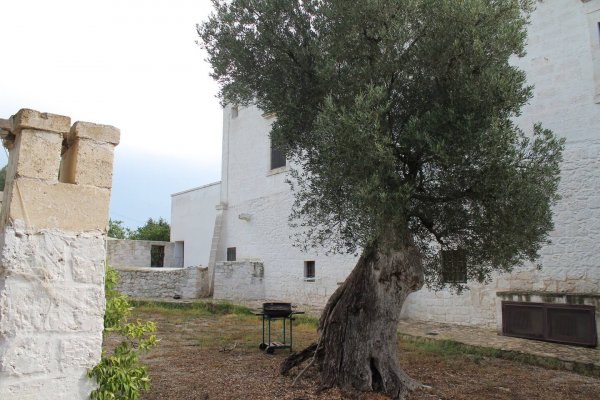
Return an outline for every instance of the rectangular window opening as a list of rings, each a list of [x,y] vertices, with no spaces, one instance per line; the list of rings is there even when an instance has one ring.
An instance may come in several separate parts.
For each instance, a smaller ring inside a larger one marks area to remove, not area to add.
[[[236,261],[236,247],[228,247],[227,250],[226,260],[229,261]]]
[[[304,264],[304,277],[305,281],[310,282],[314,282],[315,280],[315,261],[305,261]]]
[[[456,250],[442,250],[441,254],[442,260],[442,279],[444,283],[467,283],[467,272],[466,253],[464,250],[458,249]]]
[[[237,105],[233,106],[232,105],[231,112],[231,118],[234,119],[238,117],[239,109]]]
[[[287,166],[286,165],[286,158],[284,153],[279,149],[275,147],[271,143],[271,153],[270,166],[271,170],[283,167]]]
[[[151,267],[160,268],[164,267],[164,246],[158,245],[152,245],[151,248]]]

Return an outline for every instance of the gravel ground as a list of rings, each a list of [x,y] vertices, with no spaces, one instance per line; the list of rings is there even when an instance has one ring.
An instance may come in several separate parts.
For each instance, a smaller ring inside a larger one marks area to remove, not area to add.
[[[137,310],[134,316],[157,321],[160,344],[142,359],[148,364],[152,383],[151,391],[143,396],[143,400],[194,399],[202,400],[273,399],[306,400],[313,399],[344,399],[337,389],[317,393],[318,379],[314,371],[309,370],[294,387],[290,386],[298,370],[293,370],[287,378],[277,374],[280,363],[290,353],[281,350],[270,356],[258,351],[261,333],[260,321],[255,316],[207,316],[179,310]],[[400,346],[401,364],[412,377],[429,386],[430,390],[413,393],[409,399],[508,399],[595,399],[600,399],[600,380],[564,371],[549,370],[511,361],[465,355],[453,356],[429,352],[410,342],[402,342]],[[314,326],[304,322],[294,327],[295,349],[300,349],[314,341],[316,336]],[[360,398],[367,400],[386,399],[387,397],[375,394],[366,394]]]

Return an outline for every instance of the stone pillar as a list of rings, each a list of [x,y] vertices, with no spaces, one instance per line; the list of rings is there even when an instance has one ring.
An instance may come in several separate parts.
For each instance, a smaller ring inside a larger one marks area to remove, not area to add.
[[[101,352],[104,308],[104,284],[105,243],[112,178],[113,149],[119,142],[120,131],[114,127],[78,122],[71,127],[71,118],[23,109],[0,125],[5,134],[4,143],[10,150],[0,223],[0,399],[86,399],[94,385],[86,376],[87,370],[99,362]]]

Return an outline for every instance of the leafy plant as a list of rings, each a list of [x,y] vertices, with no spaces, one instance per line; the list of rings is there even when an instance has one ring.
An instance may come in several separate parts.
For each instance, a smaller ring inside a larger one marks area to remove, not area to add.
[[[141,364],[139,357],[141,353],[150,350],[158,341],[154,334],[157,325],[151,321],[144,322],[138,319],[134,322],[128,322],[132,308],[127,296],[122,294],[115,290],[120,277],[116,271],[107,265],[105,283],[106,309],[104,320],[104,339],[113,334],[120,336],[122,340],[111,353],[103,350],[100,363],[88,371],[88,376],[95,379],[99,387],[91,392],[90,399],[95,400],[122,399],[135,400],[140,398],[141,392],[149,390],[150,380],[145,366]]]
[[[123,221],[119,220],[114,220],[110,219],[109,222],[108,237],[118,239],[128,239],[132,232],[129,228],[123,226]]]

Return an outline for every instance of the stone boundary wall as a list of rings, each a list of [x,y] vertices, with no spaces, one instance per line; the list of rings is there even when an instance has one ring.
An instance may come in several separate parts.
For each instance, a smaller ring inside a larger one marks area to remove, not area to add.
[[[262,262],[250,261],[225,261],[216,263],[214,275],[214,288],[213,299],[236,300],[246,301],[249,300],[265,300],[264,267]]]
[[[179,297],[185,299],[193,299],[209,296],[209,281],[208,268],[204,267],[168,268],[132,267],[122,267],[116,269],[120,276],[120,280],[116,289],[122,293],[134,298],[170,298]]]
[[[105,307],[104,288],[105,256],[105,239],[112,182],[113,149],[119,143],[120,131],[114,127],[77,121],[73,126],[69,117],[24,109],[7,120],[0,119],[0,132],[9,151],[9,157],[0,223],[0,399],[43,399],[62,400],[87,399],[94,385],[85,373],[100,361]]]
[[[109,238],[107,241],[107,263],[114,268],[141,267],[151,267],[151,248],[153,245],[160,246],[164,246],[164,263],[163,267],[170,268],[179,268],[183,267],[183,248],[179,255],[177,249],[177,244],[173,242],[137,240],[122,240]]]

